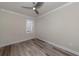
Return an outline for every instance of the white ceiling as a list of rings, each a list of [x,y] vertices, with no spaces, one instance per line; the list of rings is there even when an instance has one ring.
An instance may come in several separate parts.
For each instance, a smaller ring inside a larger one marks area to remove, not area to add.
[[[0,2],[0,10],[1,8],[12,11],[26,15],[31,16],[37,16],[33,10],[32,10],[21,8],[22,6],[31,7],[33,6],[33,3],[31,2]],[[45,13],[58,7],[68,2],[45,2],[42,7],[38,9],[38,10],[40,14],[38,15],[41,15]]]

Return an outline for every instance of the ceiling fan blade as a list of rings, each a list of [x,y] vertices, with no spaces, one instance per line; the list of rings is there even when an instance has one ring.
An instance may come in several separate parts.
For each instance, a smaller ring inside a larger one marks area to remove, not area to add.
[[[37,4],[33,7],[37,8],[40,8],[44,3],[45,2],[37,2]]]
[[[26,7],[22,6],[22,8],[31,9],[33,9],[33,7]]]
[[[36,14],[39,14],[38,10],[36,9],[34,10]]]
[[[35,4],[35,2],[32,3]]]

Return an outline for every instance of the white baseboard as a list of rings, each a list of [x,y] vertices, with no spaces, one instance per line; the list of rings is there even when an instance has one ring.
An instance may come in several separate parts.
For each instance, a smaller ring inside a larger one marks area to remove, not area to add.
[[[67,51],[79,56],[79,52],[74,51],[70,49],[60,45],[52,42],[50,41],[44,40],[42,41],[48,42],[48,43],[53,45],[59,48],[61,48]]]
[[[8,42],[10,43],[0,45],[0,48],[3,47],[14,44],[22,42],[29,40],[31,39],[25,39],[23,40],[19,40],[12,42]]]

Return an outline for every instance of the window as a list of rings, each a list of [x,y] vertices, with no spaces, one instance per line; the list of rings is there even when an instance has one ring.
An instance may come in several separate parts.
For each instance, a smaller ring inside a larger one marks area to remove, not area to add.
[[[26,33],[31,33],[32,31],[33,25],[33,21],[29,19],[27,20],[26,21]]]

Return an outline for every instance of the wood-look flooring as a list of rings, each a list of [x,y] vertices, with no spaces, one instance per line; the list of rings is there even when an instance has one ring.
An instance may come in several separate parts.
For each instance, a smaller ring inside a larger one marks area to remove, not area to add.
[[[38,39],[33,39],[23,42],[11,45],[1,48],[0,49],[0,56],[75,56],[75,54],[73,54],[60,48],[58,48],[49,44],[48,43]]]

